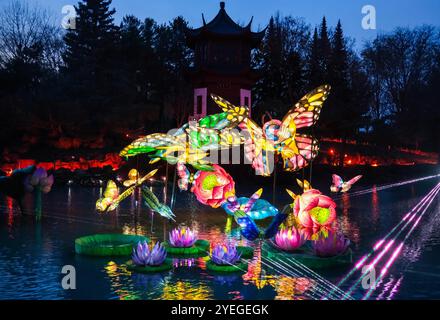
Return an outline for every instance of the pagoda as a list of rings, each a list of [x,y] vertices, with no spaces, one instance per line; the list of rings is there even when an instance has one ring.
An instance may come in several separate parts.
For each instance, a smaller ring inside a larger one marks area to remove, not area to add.
[[[251,50],[258,48],[265,34],[266,29],[259,32],[252,32],[251,27],[253,18],[243,27],[234,22],[226,12],[224,2],[220,2],[220,9],[217,15],[207,24],[202,13],[203,26],[195,29],[186,28],[186,40],[189,47],[194,50],[194,64],[191,74],[192,83],[194,88],[194,108],[191,119],[199,119],[208,114],[218,113],[219,109],[208,95],[212,93],[216,94],[236,105],[245,105],[251,107],[251,89],[258,78],[256,71],[251,68]]]

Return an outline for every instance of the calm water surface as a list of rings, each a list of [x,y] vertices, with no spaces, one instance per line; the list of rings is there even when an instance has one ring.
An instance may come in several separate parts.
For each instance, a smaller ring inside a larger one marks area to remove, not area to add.
[[[58,187],[44,197],[44,216],[41,222],[36,222],[33,216],[21,216],[10,199],[0,198],[0,299],[312,299],[322,297],[335,288],[332,284],[338,284],[353,266],[328,270],[304,270],[282,256],[276,267],[264,256],[265,245],[254,243],[256,253],[245,274],[231,275],[212,275],[205,270],[206,258],[188,259],[175,259],[173,271],[152,275],[132,274],[123,266],[128,258],[97,258],[76,255],[74,251],[74,238],[90,234],[111,232],[141,234],[161,240],[174,225],[140,207],[138,194],[126,200],[116,212],[99,216],[94,209],[94,204],[101,192],[100,188]],[[440,299],[440,196],[437,196],[404,244],[400,253],[369,298],[374,299]],[[351,241],[355,262],[364,256],[385,235],[438,183],[438,178],[412,184],[373,192],[362,195],[347,195],[337,198],[339,227]],[[179,223],[184,223],[198,230],[200,237],[218,243],[230,238],[238,244],[250,244],[241,238],[237,229],[225,236],[226,214],[221,210],[208,209],[196,201],[190,193],[178,193],[175,212]],[[61,268],[65,265],[72,265],[76,267],[77,290],[63,290],[61,286]],[[340,285],[343,292],[352,288],[352,298],[361,299],[367,292],[359,283],[360,272],[356,272]],[[393,248],[377,263],[381,268],[389,261]],[[280,194],[277,200],[279,206],[288,203],[288,198]],[[163,194],[163,187],[154,187],[154,192]],[[402,240],[409,227],[396,242]],[[357,186],[358,190],[366,187]]]

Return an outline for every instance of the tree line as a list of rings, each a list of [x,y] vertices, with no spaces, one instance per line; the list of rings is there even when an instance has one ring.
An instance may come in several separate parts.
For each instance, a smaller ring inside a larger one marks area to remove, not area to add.
[[[193,52],[186,46],[184,29],[189,25],[183,17],[177,17],[168,23],[160,24],[150,18],[141,19],[131,15],[125,16],[118,25],[114,20],[115,11],[110,0],[82,0],[76,5],[77,17],[74,29],[64,30],[56,24],[47,11],[39,7],[32,7],[24,1],[14,0],[0,11],[0,150],[14,146],[44,145],[45,140],[60,137],[101,137],[107,147],[118,146],[131,136],[172,128],[183,124],[189,116],[193,99],[189,75],[192,65]],[[440,84],[440,31],[430,25],[413,28],[398,28],[392,32],[380,35],[356,50],[354,40],[345,35],[341,21],[335,26],[328,26],[324,16],[320,25],[313,27],[303,19],[277,14],[270,19],[265,36],[259,49],[253,52],[252,65],[261,75],[254,88],[253,117],[258,121],[264,117],[282,118],[301,96],[318,85],[326,83],[332,85],[332,92],[323,110],[316,134],[346,140],[351,139],[436,151],[440,150],[438,125],[440,118],[436,89]]]

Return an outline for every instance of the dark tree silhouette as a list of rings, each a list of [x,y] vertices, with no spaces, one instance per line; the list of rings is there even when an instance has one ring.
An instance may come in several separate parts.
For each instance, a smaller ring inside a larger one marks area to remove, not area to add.
[[[275,117],[282,117],[304,93],[305,81],[304,75],[307,52],[303,49],[308,46],[310,35],[310,28],[302,19],[276,16],[271,19],[260,49],[254,56],[254,64],[261,74],[261,78],[257,83],[254,89],[256,104],[254,115],[258,118],[265,114],[266,112]]]
[[[25,1],[13,0],[0,13],[0,150],[11,150],[4,158],[11,158],[11,153],[25,154],[31,157],[51,153],[63,138],[79,139],[82,145],[74,151],[89,154],[84,148],[98,148],[115,151],[135,136],[175,127],[187,121],[193,97],[189,73],[192,63],[192,52],[186,45],[184,32],[187,22],[180,16],[167,23],[157,24],[152,18],[125,16],[117,26],[114,22],[115,13],[110,0],[81,0],[77,6],[76,29],[63,32],[43,8],[29,6]],[[440,84],[440,45],[439,32],[432,27],[400,28],[390,33],[384,34],[365,44],[358,53],[354,48],[353,41],[345,36],[341,21],[334,28],[328,25],[324,16],[320,25],[313,29],[301,18],[283,17],[277,14],[271,19],[260,49],[253,52],[252,65],[261,75],[253,90],[254,101],[252,117],[259,123],[263,115],[281,118],[305,92],[327,82],[333,89],[313,134],[329,137],[366,140],[372,143],[405,146],[440,151],[438,125],[440,115],[437,89]]]

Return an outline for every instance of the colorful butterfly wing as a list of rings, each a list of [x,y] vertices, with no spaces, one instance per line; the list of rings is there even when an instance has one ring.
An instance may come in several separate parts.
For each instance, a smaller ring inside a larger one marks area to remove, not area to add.
[[[198,121],[198,126],[200,127],[221,130],[229,126],[230,122],[227,118],[228,113],[226,112],[222,112],[224,113],[215,114],[206,116]]]
[[[362,178],[362,175],[359,175],[355,177],[348,181],[347,184],[352,185]]]
[[[313,90],[300,99],[290,111],[285,116],[282,121],[282,128],[292,128],[294,125],[297,130],[304,127],[309,127],[315,124],[319,119],[320,113],[322,109],[323,104],[328,97],[331,87],[328,85],[323,85]]]
[[[310,183],[306,180],[305,179],[302,181],[298,179],[296,179],[297,183],[303,191],[307,191],[311,189],[312,189],[312,187]]]
[[[244,139],[241,134],[238,130],[226,130],[226,129],[219,132],[219,138],[220,149],[226,149],[224,148],[230,149],[228,148],[239,146],[244,143]]]
[[[342,186],[343,181],[341,177],[335,174],[332,174],[332,183],[334,187],[339,188]]]
[[[249,117],[249,108],[245,106],[236,106],[232,104],[228,101],[214,94],[211,94],[211,97],[216,104],[225,112],[227,113],[226,119],[230,122],[227,127],[231,128],[235,127]]]
[[[295,141],[298,153],[294,152],[290,153],[291,157],[283,157],[283,163],[285,171],[296,171],[301,169],[307,166],[310,161],[314,159],[317,155],[319,150],[318,140],[308,135],[298,135],[298,133],[295,137]]]
[[[263,199],[258,199],[255,203],[252,208],[247,214],[251,219],[256,220],[260,220],[265,219],[269,217],[274,216],[278,213],[278,209],[271,204],[267,201]]]

